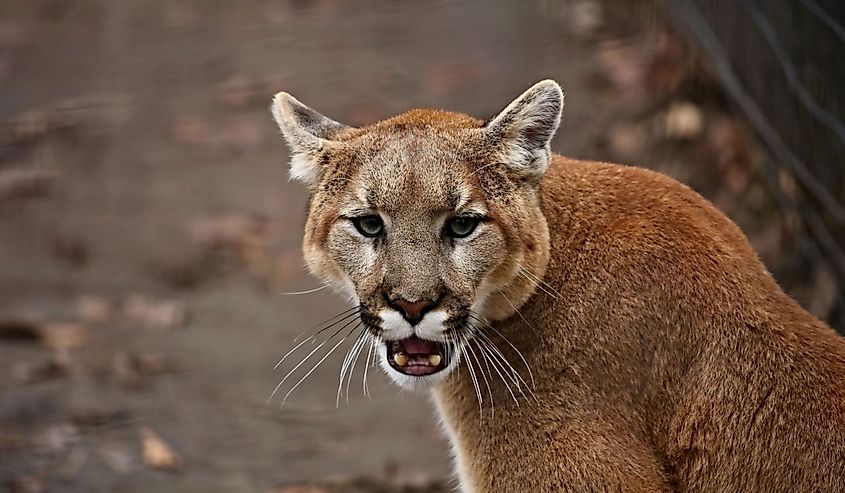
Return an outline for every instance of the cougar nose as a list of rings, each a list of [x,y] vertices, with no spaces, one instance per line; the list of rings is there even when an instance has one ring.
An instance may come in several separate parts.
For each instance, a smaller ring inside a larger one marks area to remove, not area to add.
[[[428,312],[436,305],[436,301],[424,300],[415,302],[411,302],[401,299],[398,299],[389,301],[390,306],[400,312],[406,320],[412,325],[416,325],[424,316]]]

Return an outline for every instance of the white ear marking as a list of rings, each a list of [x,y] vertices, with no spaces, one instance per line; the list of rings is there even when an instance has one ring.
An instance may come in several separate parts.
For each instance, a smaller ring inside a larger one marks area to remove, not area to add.
[[[289,178],[293,181],[297,181],[308,184],[313,183],[316,181],[318,174],[317,165],[312,157],[307,154],[293,154],[290,159]]]
[[[564,99],[563,93],[559,85],[553,80],[545,80],[535,84],[512,102],[486,125],[484,129],[485,136],[499,148],[498,155],[499,160],[511,169],[528,178],[539,179],[548,167],[550,152],[550,142],[560,123]]]
[[[315,182],[320,172],[320,153],[325,151],[331,144],[332,138],[349,127],[328,118],[302,103],[286,92],[281,92],[275,95],[271,108],[271,112],[285,139],[290,149],[291,159],[290,178],[310,184]]]

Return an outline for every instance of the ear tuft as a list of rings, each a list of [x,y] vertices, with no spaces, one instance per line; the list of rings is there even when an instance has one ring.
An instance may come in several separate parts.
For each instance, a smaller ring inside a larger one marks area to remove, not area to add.
[[[560,123],[564,99],[564,95],[559,85],[554,80],[545,80],[535,84],[512,102],[486,125],[484,129],[485,135],[489,142],[497,147],[498,157],[501,162],[525,178],[540,180],[548,166],[550,155],[550,143]]]
[[[319,155],[330,146],[332,138],[349,127],[335,121],[308,107],[286,92],[281,92],[275,95],[271,108],[271,112],[285,139],[290,149],[291,155],[290,178],[296,180],[310,184],[315,182],[320,172]]]

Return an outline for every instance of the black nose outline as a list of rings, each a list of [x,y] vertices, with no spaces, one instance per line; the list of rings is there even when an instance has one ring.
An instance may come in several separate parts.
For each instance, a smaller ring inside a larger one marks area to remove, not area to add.
[[[418,324],[424,317],[427,313],[437,306],[439,300],[421,300],[412,302],[399,298],[391,299],[386,296],[388,305],[398,311],[409,324],[414,325]]]

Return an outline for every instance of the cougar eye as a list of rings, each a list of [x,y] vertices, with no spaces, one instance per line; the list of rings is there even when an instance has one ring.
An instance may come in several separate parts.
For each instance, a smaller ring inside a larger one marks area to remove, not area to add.
[[[481,220],[481,217],[469,216],[458,216],[448,220],[445,228],[447,235],[453,238],[464,238],[470,235],[475,229]]]
[[[352,221],[357,230],[364,236],[369,237],[375,237],[382,234],[384,227],[381,217],[377,215],[366,215],[352,218]]]

